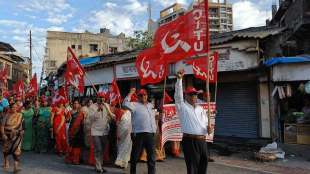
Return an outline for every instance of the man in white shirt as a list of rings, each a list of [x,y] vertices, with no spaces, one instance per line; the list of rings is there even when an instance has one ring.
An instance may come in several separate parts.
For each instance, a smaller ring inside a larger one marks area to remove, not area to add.
[[[181,128],[183,133],[182,145],[188,174],[203,174],[207,173],[208,157],[207,143],[205,139],[207,134],[210,133],[211,127],[208,123],[209,123],[209,119],[207,114],[203,108],[197,104],[198,94],[202,92],[197,90],[193,87],[188,87],[185,92],[186,96],[186,101],[184,101],[183,94],[183,90],[182,79],[184,75],[184,71],[179,71],[177,74],[177,81],[175,87],[175,101],[177,112],[179,116],[181,124]]]
[[[96,164],[96,169],[97,173],[105,173],[106,171],[103,167],[103,155],[105,147],[108,142],[109,126],[109,122],[113,117],[114,119],[114,114],[111,112],[110,107],[107,103],[104,103],[103,99],[99,98],[97,110],[89,114],[91,125],[91,134],[94,144],[94,153]]]

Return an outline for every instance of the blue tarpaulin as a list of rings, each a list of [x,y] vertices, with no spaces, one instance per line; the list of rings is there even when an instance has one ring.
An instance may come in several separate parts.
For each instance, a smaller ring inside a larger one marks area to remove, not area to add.
[[[268,68],[269,67],[279,64],[286,64],[295,63],[310,62],[310,56],[298,56],[296,57],[280,57],[272,58],[264,62],[264,66],[265,64]]]
[[[83,58],[79,60],[82,66],[83,65],[87,65],[99,62],[100,61],[100,57],[98,55],[97,57],[93,57]]]

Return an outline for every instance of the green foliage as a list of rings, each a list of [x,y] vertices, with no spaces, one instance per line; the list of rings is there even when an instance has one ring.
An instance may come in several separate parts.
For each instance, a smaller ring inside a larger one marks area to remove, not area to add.
[[[152,46],[152,34],[147,31],[134,31],[134,36],[129,38],[127,43],[127,47],[128,46],[134,49],[143,49],[148,48]]]

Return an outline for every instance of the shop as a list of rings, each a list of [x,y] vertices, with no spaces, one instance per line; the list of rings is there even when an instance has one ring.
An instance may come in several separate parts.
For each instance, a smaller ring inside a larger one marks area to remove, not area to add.
[[[282,142],[290,144],[310,144],[310,75],[310,57],[295,57],[293,58],[279,58],[276,62],[272,62],[272,59],[268,62],[266,64],[271,67],[272,84],[273,90],[271,96],[274,101],[274,108],[273,110],[277,116],[278,139]]]

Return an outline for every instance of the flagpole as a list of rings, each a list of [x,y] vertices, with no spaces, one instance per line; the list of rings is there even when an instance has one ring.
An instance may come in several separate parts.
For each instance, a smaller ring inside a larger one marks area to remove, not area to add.
[[[87,72],[85,72],[85,78],[90,82],[92,87],[95,91],[97,96],[98,96],[98,91],[95,86],[95,85],[89,78]]]
[[[162,110],[161,113],[163,113],[163,108],[165,104],[165,94],[166,84],[167,78],[166,76],[164,80],[163,93],[162,106],[161,105]],[[165,145],[161,144],[160,149],[161,152],[163,150],[163,146]],[[162,144],[162,136],[160,136],[160,141]],[[160,132],[161,134],[161,129]]]
[[[204,3],[205,7],[206,25],[206,40],[207,46],[206,44],[207,56],[207,72],[206,89],[207,93],[208,111],[208,127],[212,126],[211,125],[211,118],[210,120],[211,114],[211,110],[210,105],[211,107],[210,100],[211,100],[210,97],[210,60],[209,56],[210,50],[210,41],[209,30],[208,9],[209,11],[208,4],[208,0],[205,0]],[[208,131],[209,136],[212,133]]]

